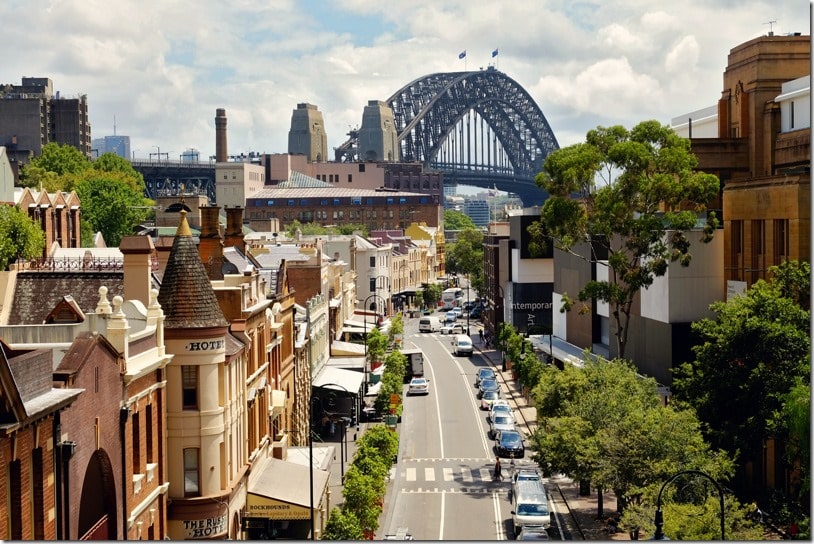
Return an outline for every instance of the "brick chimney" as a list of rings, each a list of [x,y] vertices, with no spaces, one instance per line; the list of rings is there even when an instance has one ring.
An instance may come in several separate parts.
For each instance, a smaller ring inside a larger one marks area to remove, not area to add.
[[[224,246],[237,248],[240,252],[245,254],[245,246],[243,230],[243,214],[244,210],[241,206],[226,207],[227,222],[226,226]]]
[[[216,162],[227,162],[228,158],[227,141],[227,119],[225,109],[219,107],[216,111],[215,123],[216,133]]]
[[[202,262],[207,271],[207,274],[210,280],[214,280],[223,279],[222,267],[223,263],[223,237],[221,236],[219,218],[220,210],[220,206],[201,206],[199,209],[201,216],[201,231],[199,237],[199,242],[198,251]]]

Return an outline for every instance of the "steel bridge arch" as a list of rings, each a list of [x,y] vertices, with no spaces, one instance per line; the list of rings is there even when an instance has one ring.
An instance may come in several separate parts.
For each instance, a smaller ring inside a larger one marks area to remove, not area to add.
[[[490,67],[488,70],[431,74],[412,81],[392,95],[387,101],[393,110],[401,144],[402,160],[409,162],[416,161],[431,165],[436,162],[440,146],[456,125],[469,110],[475,111],[490,125],[508,155],[517,175],[536,175],[549,152],[558,149],[558,143],[544,115],[527,91],[510,77]]]

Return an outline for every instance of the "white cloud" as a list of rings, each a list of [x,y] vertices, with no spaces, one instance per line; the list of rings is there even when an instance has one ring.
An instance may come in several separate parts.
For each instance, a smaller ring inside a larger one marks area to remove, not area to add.
[[[771,18],[775,34],[808,30],[808,4],[791,0],[696,0],[655,4],[639,0],[500,2],[492,0],[412,0],[408,2],[370,2],[362,0],[241,0],[227,3],[209,0],[193,3],[156,0],[11,0],[0,3],[5,44],[13,51],[0,66],[0,83],[19,83],[23,76],[50,77],[63,95],[87,94],[94,138],[113,133],[113,116],[117,117],[117,133],[130,135],[133,148],[144,157],[157,145],[176,156],[188,147],[196,147],[205,158],[214,153],[214,109],[227,109],[230,152],[285,152],[292,109],[300,102],[315,103],[324,114],[330,147],[341,145],[350,126],[358,125],[367,100],[386,98],[412,80],[435,72],[485,68],[491,62],[528,91],[542,109],[561,144],[572,143],[598,124],[632,124],[651,117],[667,122],[671,117],[715,103],[730,48],[768,31]],[[462,49],[468,50],[465,62],[456,57]],[[489,53],[497,46],[500,53],[494,60]]]

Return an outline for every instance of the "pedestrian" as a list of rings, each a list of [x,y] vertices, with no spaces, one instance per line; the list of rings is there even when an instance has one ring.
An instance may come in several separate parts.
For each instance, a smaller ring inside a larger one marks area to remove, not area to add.
[[[494,477],[495,481],[499,480],[501,481],[503,480],[502,473],[502,469],[501,464],[499,456],[497,459],[496,457],[496,462],[494,468]]]
[[[480,343],[483,344],[484,340],[484,336],[483,329],[479,329],[479,335]]]

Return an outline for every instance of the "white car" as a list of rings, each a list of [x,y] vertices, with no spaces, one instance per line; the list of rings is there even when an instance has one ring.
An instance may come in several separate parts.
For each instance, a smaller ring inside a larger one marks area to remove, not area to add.
[[[429,379],[422,377],[413,377],[409,383],[407,395],[429,395]]]
[[[462,317],[463,313],[463,311],[461,307],[455,307],[451,310],[457,315],[455,316],[459,318]]]
[[[513,409],[509,405],[507,400],[503,399],[498,399],[492,403],[487,419],[489,422],[493,421],[496,416],[508,416],[512,418],[512,420],[517,421]]]
[[[459,323],[447,323],[441,327],[440,332],[442,334],[464,334],[464,326]]]

